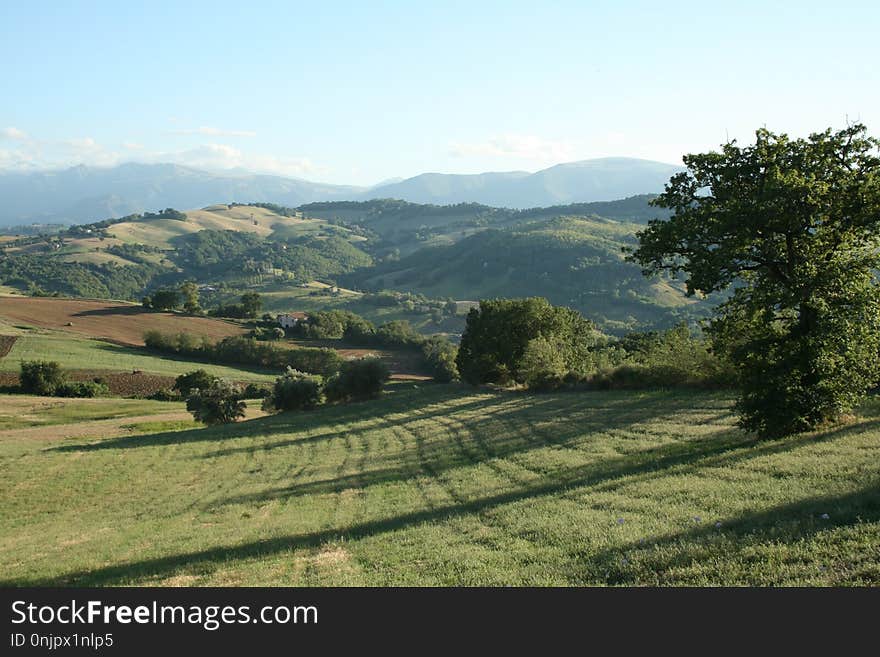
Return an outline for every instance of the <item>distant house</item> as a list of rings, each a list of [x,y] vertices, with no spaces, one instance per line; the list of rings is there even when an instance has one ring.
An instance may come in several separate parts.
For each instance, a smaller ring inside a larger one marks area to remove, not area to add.
[[[291,328],[308,319],[308,315],[302,312],[295,312],[291,313],[278,314],[277,318],[279,325],[283,328]]]

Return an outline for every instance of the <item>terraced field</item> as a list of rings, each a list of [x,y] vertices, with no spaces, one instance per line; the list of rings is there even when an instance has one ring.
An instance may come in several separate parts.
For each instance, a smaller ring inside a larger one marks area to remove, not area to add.
[[[456,386],[397,384],[381,401],[259,418],[226,427],[36,442],[22,437],[0,437],[0,552],[2,584],[354,585],[809,584],[880,584],[880,402],[871,402],[852,423],[785,440],[759,443],[735,428],[728,399],[720,395],[664,392],[527,395],[478,391]]]

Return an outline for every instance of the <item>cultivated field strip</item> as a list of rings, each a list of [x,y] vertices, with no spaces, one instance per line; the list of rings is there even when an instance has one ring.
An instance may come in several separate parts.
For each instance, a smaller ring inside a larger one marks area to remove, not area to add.
[[[880,582],[880,407],[869,405],[854,423],[783,441],[760,442],[736,429],[728,398],[690,392],[525,394],[471,391],[457,386],[398,386],[380,401],[261,418],[225,427],[36,444],[24,440],[0,439],[3,584],[235,584],[316,585],[843,584]]]

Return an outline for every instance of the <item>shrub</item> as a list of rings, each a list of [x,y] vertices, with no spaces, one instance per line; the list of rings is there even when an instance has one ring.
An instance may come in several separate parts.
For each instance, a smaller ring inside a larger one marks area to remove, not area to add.
[[[191,412],[195,420],[211,425],[232,423],[244,416],[246,405],[241,399],[241,389],[229,381],[218,379],[210,384],[207,388],[195,390],[188,398],[186,402],[187,410]]]
[[[375,342],[380,345],[391,346],[414,347],[420,346],[424,342],[425,338],[413,328],[409,322],[405,320],[395,320],[386,323],[378,327],[375,332]]]
[[[376,357],[367,357],[359,359],[346,361],[342,366],[338,374],[327,381],[324,391],[328,401],[347,401],[371,399],[378,397],[381,393],[384,385],[391,376],[387,365]]]
[[[59,364],[53,361],[22,361],[20,368],[20,386],[23,392],[37,395],[48,396],[55,394],[56,390],[65,383],[65,375]]]
[[[265,398],[271,395],[272,389],[270,386],[264,384],[249,383],[245,387],[242,393],[242,398],[247,399],[256,399]]]
[[[313,409],[323,402],[322,382],[320,378],[306,375],[306,374],[288,367],[287,372],[276,380],[272,392],[265,400],[263,406],[263,410],[270,410],[284,411]]]
[[[181,399],[181,395],[172,389],[164,388],[158,390],[146,398],[157,401],[178,401]]]
[[[294,369],[328,377],[339,371],[344,361],[335,350],[326,348],[299,348],[286,351],[285,365]]]
[[[91,381],[85,382],[64,382],[55,389],[55,395],[59,397],[91,398],[101,396],[106,396],[110,394],[109,387],[105,384]]]
[[[448,340],[440,336],[433,336],[426,340],[422,347],[423,358],[435,381],[445,383],[457,380],[459,375],[456,363],[457,347]]]
[[[173,384],[172,389],[178,391],[182,397],[188,397],[195,389],[207,389],[219,378],[210,374],[202,369],[200,369],[178,376]]]

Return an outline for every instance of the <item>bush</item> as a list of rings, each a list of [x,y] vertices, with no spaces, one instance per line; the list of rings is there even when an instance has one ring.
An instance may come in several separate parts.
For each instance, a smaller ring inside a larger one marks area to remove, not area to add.
[[[36,395],[47,396],[54,395],[57,389],[65,383],[65,375],[59,364],[53,361],[23,361],[20,366],[20,387],[23,392]]]
[[[338,374],[327,381],[324,391],[328,401],[347,401],[371,399],[377,397],[381,394],[384,384],[390,379],[390,373],[387,365],[376,357],[366,357],[359,359],[346,361],[342,366]]]
[[[344,361],[335,350],[326,348],[299,348],[286,351],[285,365],[294,369],[328,377],[339,371]]]
[[[448,340],[439,336],[433,336],[426,340],[422,347],[423,358],[435,381],[442,383],[450,382],[458,379],[459,375],[456,363],[457,347]]]
[[[276,380],[272,392],[264,401],[263,409],[269,411],[275,410],[279,411],[306,410],[315,408],[323,402],[322,382],[320,378],[306,375],[305,373],[289,368],[285,374]]]
[[[146,398],[157,401],[178,401],[181,399],[181,395],[172,389],[164,388],[158,390]]]
[[[109,387],[105,384],[92,381],[86,382],[65,382],[56,388],[54,394],[59,397],[92,398],[100,396],[106,396],[110,394]]]
[[[375,342],[379,345],[387,346],[418,347],[424,343],[425,338],[413,328],[409,322],[405,320],[395,320],[386,323],[378,327],[375,332]]]
[[[260,399],[265,398],[271,395],[273,389],[269,386],[264,384],[249,383],[245,387],[242,393],[242,398],[247,399]]]
[[[207,388],[195,390],[186,400],[186,409],[192,413],[195,420],[210,425],[225,424],[234,422],[245,415],[246,404],[241,399],[241,389],[229,381],[218,379],[212,382]]]
[[[207,389],[219,378],[201,369],[178,376],[173,384],[172,389],[178,391],[183,398],[188,397],[195,389]]]

